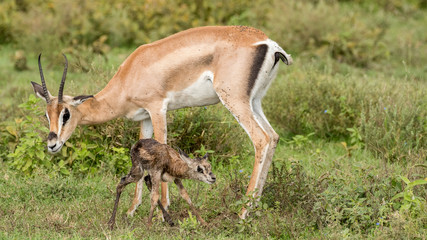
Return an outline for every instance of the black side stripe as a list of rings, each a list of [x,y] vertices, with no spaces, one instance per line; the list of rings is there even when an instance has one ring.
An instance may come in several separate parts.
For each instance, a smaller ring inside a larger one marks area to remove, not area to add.
[[[255,51],[254,56],[254,60],[252,65],[250,69],[249,80],[247,89],[247,93],[249,96],[251,92],[257,78],[260,70],[263,64],[268,48],[269,47],[265,44],[261,44],[263,45],[258,45]]]

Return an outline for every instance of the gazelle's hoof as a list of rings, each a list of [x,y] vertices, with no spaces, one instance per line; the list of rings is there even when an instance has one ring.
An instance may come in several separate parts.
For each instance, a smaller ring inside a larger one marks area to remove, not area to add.
[[[126,216],[129,218],[132,218],[133,217],[136,210],[136,208],[132,208],[134,209],[130,209],[126,212]]]

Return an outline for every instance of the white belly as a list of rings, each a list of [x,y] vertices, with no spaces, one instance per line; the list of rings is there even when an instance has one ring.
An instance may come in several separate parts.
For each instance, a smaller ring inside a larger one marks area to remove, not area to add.
[[[141,108],[127,114],[126,117],[127,118],[134,121],[142,121],[142,120],[150,118],[148,111],[143,108]]]
[[[186,107],[203,106],[215,104],[219,102],[219,98],[213,88],[213,82],[214,76],[211,71],[204,71],[200,76],[193,84],[186,88],[180,91],[172,91],[167,93],[167,97],[164,101],[165,110],[173,110]],[[127,114],[126,117],[134,121],[139,121],[150,118],[149,112],[143,108],[141,108]]]
[[[211,71],[204,71],[198,79],[198,80],[188,87],[180,91],[172,92],[167,92],[167,99],[165,99],[168,110],[172,110],[186,107],[201,106],[210,105],[215,104],[219,102],[219,98],[213,88],[213,82],[214,76]]]

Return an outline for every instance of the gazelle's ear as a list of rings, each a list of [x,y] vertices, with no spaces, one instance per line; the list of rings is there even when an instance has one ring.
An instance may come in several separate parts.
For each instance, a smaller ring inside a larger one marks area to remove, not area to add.
[[[204,160],[208,160],[209,154],[207,153],[201,158]]]
[[[43,90],[43,87],[37,83],[31,81],[31,83],[33,87],[34,93],[35,91],[36,96],[42,99],[47,102],[47,99]],[[49,95],[48,98],[51,99],[54,97],[49,93],[51,92],[47,91],[48,95]]]
[[[77,96],[73,98],[72,99],[70,103],[71,105],[76,106],[80,105],[81,104],[87,100],[91,98],[95,98],[94,97],[93,95],[80,95],[82,96]]]
[[[192,163],[191,162],[191,160],[188,155],[179,148],[178,147],[179,154],[181,159],[188,164]]]

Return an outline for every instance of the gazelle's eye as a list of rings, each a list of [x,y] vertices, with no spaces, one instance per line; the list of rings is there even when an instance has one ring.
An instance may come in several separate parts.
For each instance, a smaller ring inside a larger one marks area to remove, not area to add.
[[[203,173],[203,169],[199,166],[197,168],[197,172],[202,173]]]
[[[68,121],[70,117],[70,113],[68,109],[66,107],[64,112],[63,119],[63,125],[65,125],[67,121]]]

